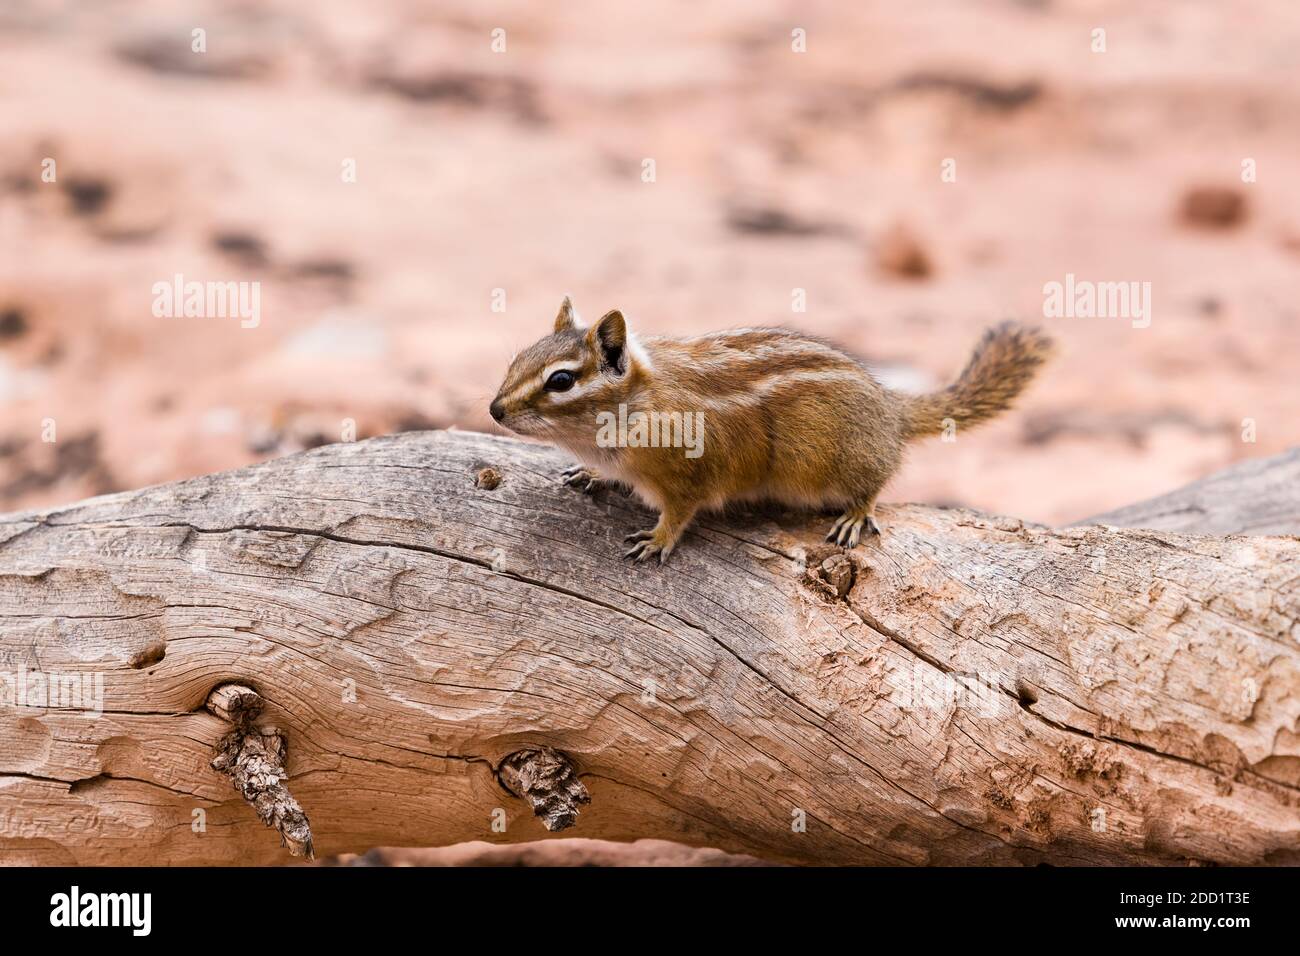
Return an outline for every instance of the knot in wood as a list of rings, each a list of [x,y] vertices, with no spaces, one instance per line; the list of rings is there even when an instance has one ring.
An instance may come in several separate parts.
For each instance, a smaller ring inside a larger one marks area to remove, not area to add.
[[[577,818],[579,805],[590,803],[589,793],[578,778],[576,769],[567,756],[549,747],[542,747],[517,751],[506,757],[498,769],[498,779],[511,793],[528,801],[546,828],[552,832],[573,826]]]

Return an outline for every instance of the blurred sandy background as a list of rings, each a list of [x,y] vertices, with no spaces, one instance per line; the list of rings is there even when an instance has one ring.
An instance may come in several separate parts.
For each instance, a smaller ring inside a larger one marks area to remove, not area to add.
[[[617,306],[643,331],[689,333],[727,325],[788,324],[835,338],[914,387],[936,386],[956,372],[982,327],[1005,316],[1042,320],[1044,282],[1079,279],[1152,282],[1154,323],[1137,330],[1125,319],[1046,319],[1065,351],[1019,412],[985,429],[919,449],[887,498],[963,504],[1050,522],[1072,520],[1163,491],[1242,458],[1272,454],[1295,442],[1300,331],[1294,294],[1300,262],[1300,22],[1292,0],[918,0],[912,3],[675,2],[230,2],[5,0],[0,26],[0,510],[54,503],[235,466],[339,438],[347,418],[361,437],[412,427],[489,428],[486,405],[513,350],[545,332],[564,291],[589,319]],[[243,330],[235,319],[154,318],[151,287],[179,272],[188,279],[261,282],[261,326]],[[190,52],[194,28],[207,30],[207,53]],[[42,159],[57,161],[57,182],[41,182]],[[1242,419],[1256,420],[1257,443],[1241,441]],[[793,289],[806,289],[807,312],[791,312]],[[1240,181],[1245,158],[1257,162],[1258,182]],[[793,29],[806,30],[806,54],[792,51]],[[493,29],[505,29],[506,53],[491,51]],[[1091,52],[1096,27],[1106,30],[1106,53]],[[643,159],[655,160],[656,182],[642,182]],[[492,312],[493,289],[505,290],[506,311]],[[1198,220],[1187,193],[1206,188]],[[42,442],[44,420],[56,422],[57,442]],[[344,160],[355,159],[357,182],[343,182]],[[947,158],[956,160],[956,182],[940,179]]]

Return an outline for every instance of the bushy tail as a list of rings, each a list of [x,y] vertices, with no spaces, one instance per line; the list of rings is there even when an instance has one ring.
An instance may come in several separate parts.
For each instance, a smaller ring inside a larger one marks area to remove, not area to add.
[[[910,439],[941,434],[948,419],[961,428],[985,421],[1008,409],[1052,352],[1053,341],[1040,331],[1008,322],[987,331],[976,347],[967,365],[955,383],[944,390],[911,399],[906,408],[906,437]]]

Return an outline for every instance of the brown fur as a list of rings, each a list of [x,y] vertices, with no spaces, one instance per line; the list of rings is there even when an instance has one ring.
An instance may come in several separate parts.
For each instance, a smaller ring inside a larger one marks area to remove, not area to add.
[[[939,434],[945,429],[945,419],[966,426],[985,421],[1008,409],[1052,353],[1052,341],[1036,329],[1028,329],[1008,322],[987,331],[976,347],[966,367],[953,385],[942,391],[910,400],[907,405],[907,438],[917,438]]]
[[[918,398],[883,388],[859,361],[829,343],[784,329],[740,329],[687,338],[631,337],[621,312],[610,312],[591,328],[581,327],[566,297],[551,333],[515,357],[492,407],[503,427],[566,447],[582,464],[565,473],[565,482],[589,490],[610,483],[626,484],[661,514],[655,528],[632,535],[629,558],[665,560],[697,512],[744,500],[770,500],[795,506],[844,508],[829,537],[845,545],[856,546],[863,531],[879,533],[872,511],[879,491],[900,466],[906,442],[942,431],[947,418],[959,427],[983,421],[1008,407],[1047,355],[1051,345],[1043,334],[1007,324],[987,333],[957,383],[942,392]],[[682,447],[599,447],[597,414],[616,413],[621,403],[631,412],[703,412],[703,454],[691,459]],[[558,367],[574,371],[578,383],[568,392],[547,391],[544,378]]]

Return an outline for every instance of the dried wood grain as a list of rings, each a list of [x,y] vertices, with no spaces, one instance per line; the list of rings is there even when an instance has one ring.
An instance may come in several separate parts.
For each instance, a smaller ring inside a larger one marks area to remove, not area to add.
[[[284,734],[289,788],[309,818],[317,854],[357,852],[376,846],[536,840],[549,831],[497,777],[509,755],[550,747],[571,763],[590,798],[567,835],[611,839],[663,838],[796,863],[1300,863],[1300,539],[1220,537],[1094,527],[1055,530],[959,510],[884,505],[885,536],[847,554],[823,544],[824,516],[745,513],[703,520],[663,569],[622,562],[622,536],[648,522],[643,506],[612,491],[586,497],[558,484],[566,457],[550,449],[471,433],[429,432],[335,445],[245,469],[0,519],[0,674],[101,674],[104,712],[13,705],[0,678],[0,860],[9,863],[277,863],[286,851],[210,762],[229,725],[204,706],[213,689],[232,682],[253,689],[265,703],[257,721]],[[502,476],[495,488],[475,485],[487,466]]]

